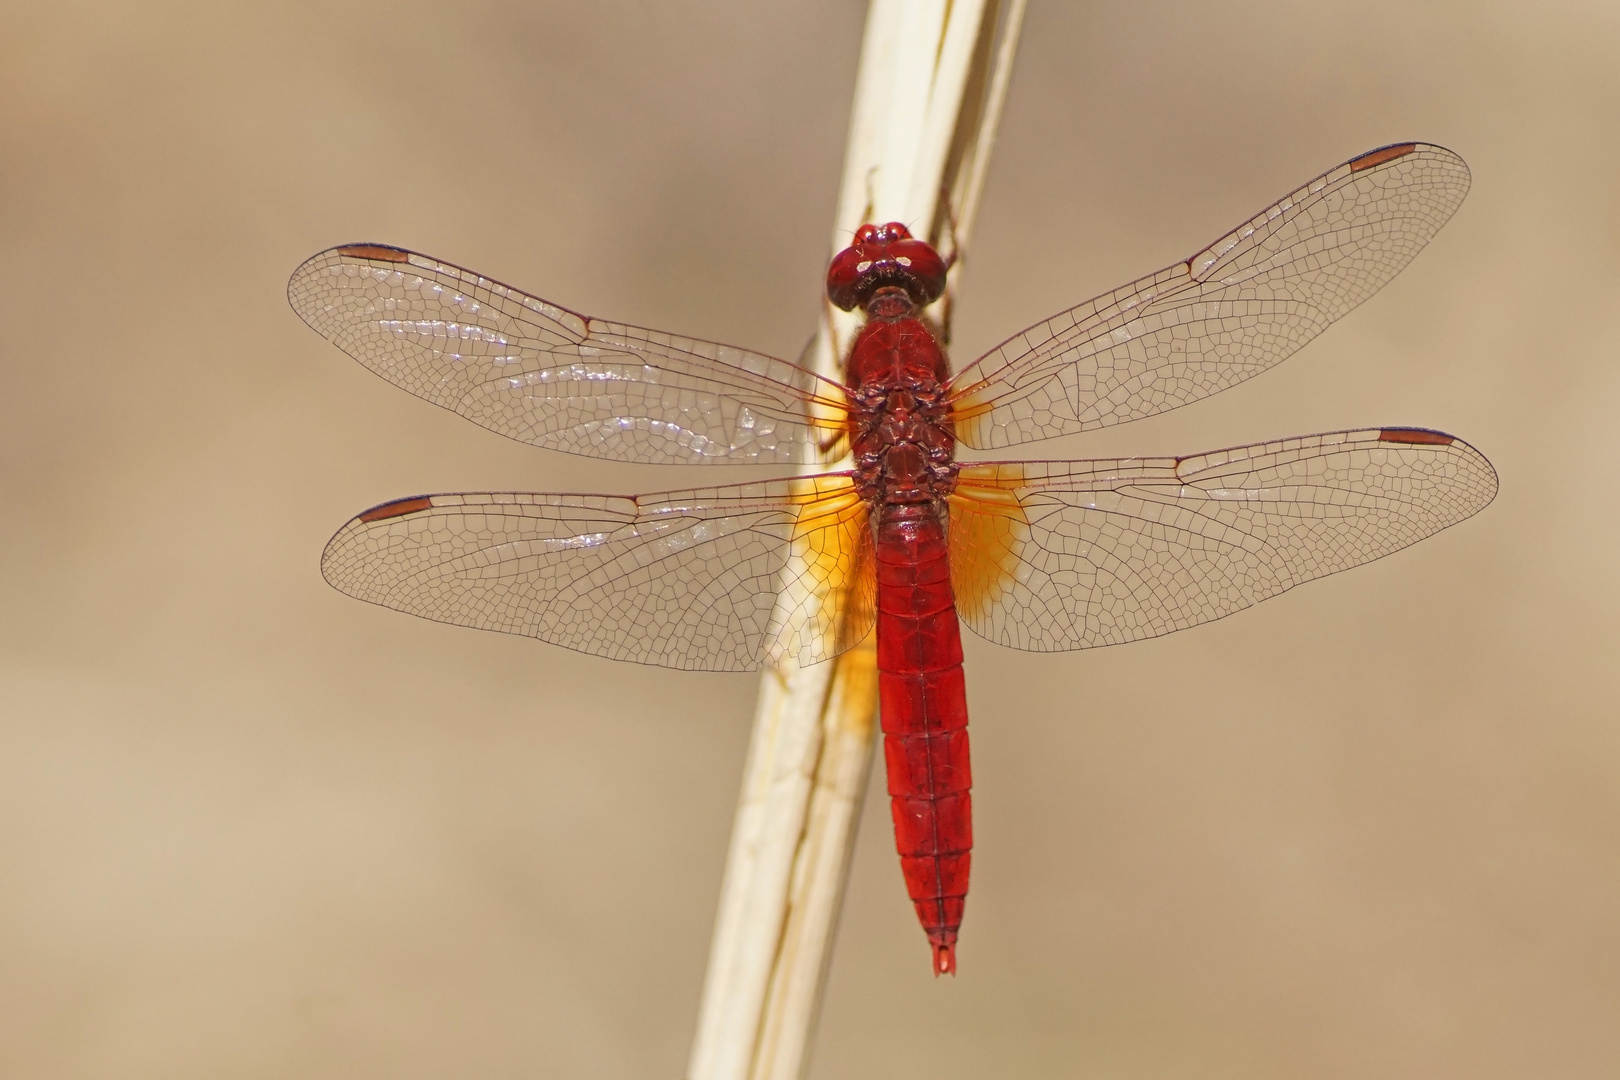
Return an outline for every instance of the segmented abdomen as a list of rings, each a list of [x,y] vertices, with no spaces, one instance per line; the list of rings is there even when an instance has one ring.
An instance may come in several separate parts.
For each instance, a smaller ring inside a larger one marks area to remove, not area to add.
[[[959,626],[951,587],[944,521],[930,503],[881,507],[876,542],[878,620],[877,635],[881,720],[896,841],[910,897],[935,952],[935,973],[955,972],[954,949],[968,885],[972,841],[967,717]]]

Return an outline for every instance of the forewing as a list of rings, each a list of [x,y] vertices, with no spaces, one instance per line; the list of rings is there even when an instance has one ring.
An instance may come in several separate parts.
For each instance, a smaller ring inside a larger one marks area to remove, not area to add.
[[[1181,458],[975,464],[962,468],[950,506],[952,578],[962,620],[978,633],[1003,645],[1034,651],[1061,651],[1122,643],[1172,632],[1223,617],[1299,584],[1382,557],[1475,514],[1493,499],[1498,484],[1490,463],[1472,447],[1448,435],[1417,429],[1369,429],[1296,438]]]
[[[859,642],[872,628],[874,584],[867,510],[844,473],[816,477],[633,497],[566,494],[476,493],[422,496],[386,503],[352,519],[328,542],[321,565],[327,582],[351,596],[432,620],[532,637],[597,656],[682,669],[740,671],[789,658],[809,665]]]
[[[1178,407],[1235,385],[1278,363],[1379,289],[1409,263],[1457,209],[1469,188],[1469,171],[1459,156],[1439,146],[1408,142],[1366,153],[1320,176],[1190,258],[1030,327],[968,366],[953,379],[951,390],[958,438],[968,446],[989,449],[1122,423]]]
[[[303,263],[288,282],[292,308],[317,332],[393,384],[510,438],[550,449],[622,461],[661,463],[794,463],[812,460],[807,448],[834,443],[843,430],[844,407],[839,389],[796,365],[754,352],[583,316],[467,270],[412,252],[382,245],[362,244],[329,249]]]

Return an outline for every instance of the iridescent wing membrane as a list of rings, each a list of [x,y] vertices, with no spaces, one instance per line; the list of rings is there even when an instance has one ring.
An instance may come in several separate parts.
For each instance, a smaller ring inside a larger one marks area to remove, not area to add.
[[[1223,617],[1299,584],[1385,556],[1470,516],[1492,501],[1496,474],[1477,450],[1450,436],[1420,429],[1369,429],[1295,438],[1180,458],[974,464],[963,467],[949,509],[952,579],[961,618],[974,631],[999,644],[1031,651],[1074,650],[1153,637]],[[329,582],[352,596],[434,620],[524,635],[599,656],[684,669],[748,670],[789,657],[807,665],[837,654],[864,638],[873,625],[872,536],[867,509],[845,474],[634,497],[506,493],[437,495],[398,500],[358,515],[330,541],[322,561]]]
[[[372,243],[332,248],[309,259],[294,272],[287,289],[291,306],[310,326],[374,372],[398,386],[510,438],[546,448],[624,461],[656,463],[796,463],[812,460],[811,449],[834,443],[845,431],[842,389],[793,364],[746,350],[583,316],[467,270],[405,250]]]
[[[1450,436],[1416,429],[1371,429],[1294,439],[1181,458],[964,465],[949,508],[953,583],[962,620],[984,637],[1018,649],[1053,651],[1122,643],[1218,619],[1302,582],[1381,557],[1476,513],[1495,496],[1496,476],[1482,455]],[[595,655],[685,669],[745,670],[790,657],[808,665],[838,654],[871,631],[875,585],[869,512],[845,473],[638,497],[502,493],[423,496],[380,505],[350,521],[327,545],[322,572],[342,592],[430,619],[530,636]],[[791,364],[752,352],[585,317],[452,265],[384,245],[349,245],[312,257],[288,283],[291,304],[312,327],[389,381],[500,433],[538,446],[627,461],[797,463],[837,443],[845,427],[843,389]],[[1033,326],[972,364],[952,381],[953,418],[960,441],[983,449],[1120,423],[1176,407],[1239,383],[1286,357],[1393,277],[1438,230],[1465,196],[1470,178],[1461,158],[1439,147],[1407,142],[1367,153],[1316,179],[1190,259]]]
[[[1457,209],[1469,189],[1470,175],[1461,157],[1439,146],[1405,142],[1363,154],[1313,180],[1190,258],[1054,316],[1021,332],[956,374],[951,389],[958,438],[969,447],[990,449],[1127,422],[1187,404],[1244,381],[1284,359],[1383,286],[1409,263]]]
[[[1471,516],[1495,498],[1497,478],[1486,458],[1459,439],[1423,429],[1367,429],[1295,438],[1180,458],[971,464],[963,468],[950,503],[951,566],[960,617],[977,633],[1006,646],[1039,652],[1079,649],[1153,637],[1223,617],[1299,584],[1380,558]]]
[[[476,493],[422,496],[385,503],[354,518],[331,539],[322,557],[323,574],[331,584],[351,596],[441,622],[524,635],[594,655],[682,669],[737,671],[792,657],[805,665],[826,659],[864,638],[874,624],[875,579],[868,511],[845,473],[629,498],[570,494]]]

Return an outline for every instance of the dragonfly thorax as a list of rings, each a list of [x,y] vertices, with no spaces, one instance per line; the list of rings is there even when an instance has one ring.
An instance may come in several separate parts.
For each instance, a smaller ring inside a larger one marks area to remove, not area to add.
[[[855,462],[855,484],[863,497],[885,504],[931,501],[945,498],[955,485],[954,436],[948,417],[945,384],[949,376],[948,362],[927,324],[909,313],[899,318],[872,317],[860,331],[851,350],[847,368],[851,446]]]

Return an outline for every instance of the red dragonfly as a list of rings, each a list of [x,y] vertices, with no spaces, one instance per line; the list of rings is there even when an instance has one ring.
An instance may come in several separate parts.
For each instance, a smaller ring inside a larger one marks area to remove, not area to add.
[[[628,462],[790,464],[850,453],[854,468],[813,476],[636,496],[510,493],[429,494],[387,502],[357,515],[332,538],[322,556],[325,579],[348,595],[437,621],[518,634],[603,657],[682,669],[741,672],[784,661],[820,663],[877,632],[881,718],[896,840],[909,893],[931,944],[935,974],[951,972],[969,876],[971,838],[967,720],[959,624],[1013,649],[1060,651],[1131,642],[1217,619],[1304,582],[1376,559],[1473,515],[1494,498],[1497,477],[1483,455],[1453,436],[1419,428],[1373,428],[1305,436],[1181,457],[959,463],[956,446],[985,450],[1123,423],[1178,407],[1244,381],[1288,356],[1399,273],[1456,210],[1470,185],[1465,162],[1440,146],[1403,142],[1366,153],[1318,177],[1183,261],[1033,325],[953,374],[926,309],[944,289],[946,264],[901,224],[864,225],[829,267],[830,300],[867,316],[847,359],[845,384],[749,350],[587,317],[448,263],[378,243],[336,247],[307,260],[290,279],[290,304],[311,327],[388,381],[503,435],[541,447]]]

